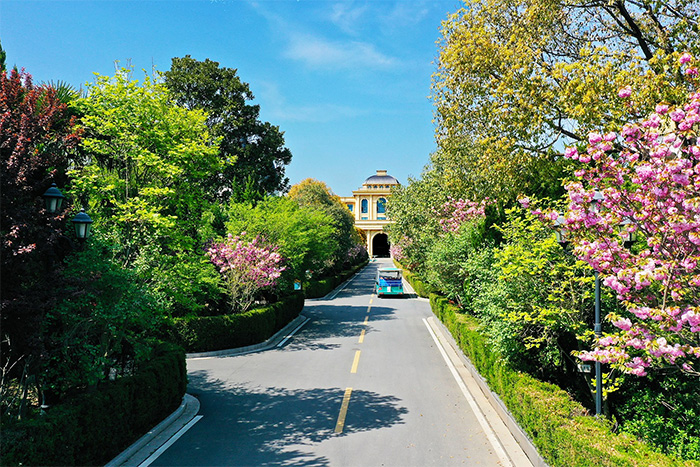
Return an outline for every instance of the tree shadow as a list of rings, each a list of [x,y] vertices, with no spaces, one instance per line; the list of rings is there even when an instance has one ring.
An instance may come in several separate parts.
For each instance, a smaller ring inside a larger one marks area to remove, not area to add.
[[[190,382],[189,392],[200,398],[202,413],[206,414],[206,426],[195,426],[187,444],[188,459],[199,465],[236,465],[325,466],[330,465],[328,458],[315,456],[302,450],[304,445],[310,445],[335,437],[363,431],[374,430],[404,423],[402,418],[409,410],[399,405],[400,400],[394,396],[382,395],[369,391],[356,390],[352,392],[346,422],[342,433],[337,435],[334,431],[345,392],[344,388],[293,389],[274,387],[260,388],[242,384],[232,385],[210,376],[208,371],[196,371],[189,374]],[[168,452],[162,462],[171,463],[186,458],[175,450],[176,444]]]
[[[372,322],[396,319],[395,308],[371,306],[369,315],[367,312],[368,306],[324,305],[306,307],[303,314],[313,320],[291,339],[284,349],[289,350],[330,350],[340,347],[341,343],[327,342],[336,339],[352,337],[357,338],[363,329],[368,334],[377,330],[371,324]],[[369,324],[363,324],[366,316],[370,317]]]

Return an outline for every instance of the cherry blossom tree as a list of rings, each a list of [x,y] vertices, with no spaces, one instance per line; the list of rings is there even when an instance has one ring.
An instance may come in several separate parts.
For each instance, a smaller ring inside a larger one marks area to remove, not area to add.
[[[691,55],[684,52],[680,57],[681,72],[686,75],[693,90],[686,101],[678,105],[660,103],[649,117],[638,123],[626,123],[618,133],[590,133],[587,144],[566,149],[566,157],[586,164],[576,173],[578,180],[567,184],[568,204],[564,217],[564,227],[574,247],[574,254],[600,272],[604,284],[615,291],[629,313],[625,316],[614,314],[607,315],[615,328],[598,339],[595,349],[578,355],[582,360],[599,361],[629,374],[644,376],[649,368],[674,366],[689,374],[700,375],[700,146],[698,140],[700,129],[700,95],[697,84],[697,68]],[[633,100],[636,91],[628,86],[619,91],[620,99]],[[625,243],[633,234],[639,237],[633,248],[626,248]],[[555,210],[541,215],[554,221],[559,215]]]
[[[285,261],[278,252],[276,247],[267,245],[258,236],[249,241],[244,240],[245,232],[238,236],[229,235],[225,241],[213,244],[208,248],[207,253],[210,259],[224,277],[232,306],[233,312],[243,312],[250,308],[259,292],[268,287],[273,287],[285,269],[281,264]]]

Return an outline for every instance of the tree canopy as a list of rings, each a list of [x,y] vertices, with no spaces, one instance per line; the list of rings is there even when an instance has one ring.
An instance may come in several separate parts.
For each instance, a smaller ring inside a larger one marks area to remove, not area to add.
[[[547,165],[559,164],[564,145],[584,139],[589,130],[619,126],[631,114],[640,118],[651,112],[657,102],[679,103],[688,91],[672,64],[684,50],[695,53],[700,50],[697,18],[700,13],[698,3],[690,0],[569,2],[560,0],[465,0],[465,7],[443,23],[438,69],[433,78],[433,96],[436,106],[436,135],[441,154],[439,162],[453,172],[478,181],[481,192],[491,197],[512,198],[532,185],[532,179]],[[628,87],[638,90],[634,102],[620,102],[617,92]],[[548,175],[560,170],[547,168]]]
[[[241,81],[236,69],[220,67],[218,62],[208,60],[198,61],[187,55],[181,58],[173,57],[171,69],[164,73],[165,84],[171,92],[176,103],[190,109],[199,109],[208,112],[207,125],[214,136],[220,137],[219,154],[223,164],[222,169],[208,179],[211,196],[225,200],[231,197],[237,200],[254,197],[260,199],[264,196],[286,191],[290,185],[285,175],[285,166],[291,162],[292,153],[285,145],[283,134],[278,127],[259,119],[260,106],[247,104],[254,98],[248,84]]]

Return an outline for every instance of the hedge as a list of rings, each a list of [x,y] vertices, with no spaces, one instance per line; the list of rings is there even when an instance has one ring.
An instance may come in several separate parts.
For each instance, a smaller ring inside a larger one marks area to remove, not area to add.
[[[553,467],[575,467],[594,466],[598,467],[649,466],[698,466],[692,461],[683,461],[654,451],[647,445],[628,435],[613,433],[611,424],[607,420],[588,416],[585,408],[571,398],[565,391],[554,385],[542,382],[526,374],[515,371],[506,366],[490,348],[486,338],[479,331],[479,324],[476,318],[463,313],[443,297],[431,293],[430,300],[432,311],[447,327],[460,347],[487,382],[490,388],[499,396],[518,423],[530,437],[541,455]]]
[[[243,313],[204,317],[175,318],[169,333],[170,339],[183,347],[189,352],[203,352],[229,349],[246,346],[263,342],[299,315],[304,305],[304,296],[300,293],[294,293],[278,302]]]
[[[368,264],[367,260],[348,269],[335,276],[328,277],[320,280],[305,282],[304,289],[304,294],[306,298],[320,298],[325,296],[350,277]]]
[[[4,424],[2,431],[0,463],[4,465],[103,465],[117,455],[174,411],[180,404],[185,393],[187,382],[185,356],[182,349],[171,344],[161,344],[154,351],[153,358],[132,376],[100,384],[95,390],[77,395],[48,410],[45,415],[36,418],[13,423]]]

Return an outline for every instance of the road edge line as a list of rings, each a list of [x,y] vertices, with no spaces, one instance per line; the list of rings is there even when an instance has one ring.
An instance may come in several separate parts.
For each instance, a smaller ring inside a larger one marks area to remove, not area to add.
[[[148,467],[152,463],[159,457],[195,424],[204,417],[202,415],[197,415],[176,433],[165,443],[161,446],[152,454],[137,467]]]
[[[471,408],[481,427],[501,462],[506,466],[513,467],[513,463],[503,447],[488,421],[486,419],[481,409],[461,378],[458,372],[426,318],[422,318],[424,323],[457,384]]]

